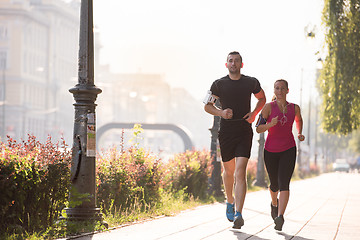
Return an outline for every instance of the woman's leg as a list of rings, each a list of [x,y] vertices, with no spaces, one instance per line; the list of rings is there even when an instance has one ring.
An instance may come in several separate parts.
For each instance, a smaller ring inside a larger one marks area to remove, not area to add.
[[[278,212],[278,216],[283,215],[284,215],[284,213],[286,209],[289,199],[289,191],[280,191],[279,198]]]
[[[278,155],[277,153],[272,153],[265,150],[264,151],[264,160],[266,168],[270,181],[270,185],[269,190],[271,198],[271,215],[273,219],[278,216],[278,170],[279,166]]]
[[[277,207],[278,205],[278,195],[279,191],[273,192],[269,187],[269,190],[271,198],[271,202],[272,206]]]
[[[289,187],[292,175],[295,167],[296,157],[296,147],[294,147],[281,153],[281,156],[279,160],[279,187],[280,191],[279,198],[278,215],[284,215],[289,199],[290,192],[289,191]]]

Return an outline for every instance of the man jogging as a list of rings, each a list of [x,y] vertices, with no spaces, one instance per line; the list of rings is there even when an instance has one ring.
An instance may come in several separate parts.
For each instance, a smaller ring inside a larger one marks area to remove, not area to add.
[[[228,54],[226,64],[229,74],[221,79],[214,81],[207,96],[204,100],[205,106],[205,111],[215,116],[221,116],[219,135],[219,139],[221,154],[223,165],[223,180],[227,201],[226,215],[229,221],[234,222],[233,228],[240,229],[244,224],[242,213],[247,188],[246,177],[246,169],[251,150],[253,133],[251,124],[266,102],[266,98],[258,80],[256,78],[244,75],[239,72],[243,66],[242,59],[240,53],[235,51]],[[252,93],[258,100],[255,109],[251,112],[251,97]],[[221,110],[214,105],[215,101],[220,101]]]

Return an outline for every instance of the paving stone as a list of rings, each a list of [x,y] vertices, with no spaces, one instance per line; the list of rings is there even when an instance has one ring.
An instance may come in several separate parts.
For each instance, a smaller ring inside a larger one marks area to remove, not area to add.
[[[184,240],[199,239],[224,239],[229,240],[233,239],[240,240],[244,239],[259,240],[323,240],[333,239],[346,240],[360,239],[360,174],[354,173],[327,173],[314,178],[291,182],[290,189],[290,200],[284,217],[285,221],[282,232],[274,230],[274,224],[270,214],[270,196],[268,190],[264,190],[250,193],[246,197],[243,213],[245,224],[240,230],[232,229],[232,224],[225,218],[225,203],[219,203],[198,207],[194,209],[185,211],[175,216],[167,217],[162,217],[152,220],[117,228],[106,232],[79,236],[75,239],[84,240],[96,240],[127,239],[132,240],[141,239],[180,239]]]

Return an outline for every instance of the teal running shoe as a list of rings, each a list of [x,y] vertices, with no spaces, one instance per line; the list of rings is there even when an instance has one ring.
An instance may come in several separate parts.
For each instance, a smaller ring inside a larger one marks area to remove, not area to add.
[[[234,216],[235,212],[234,208],[234,204],[228,203],[227,201],[226,206],[227,206],[226,211],[226,216],[229,221],[232,222],[234,221]]]

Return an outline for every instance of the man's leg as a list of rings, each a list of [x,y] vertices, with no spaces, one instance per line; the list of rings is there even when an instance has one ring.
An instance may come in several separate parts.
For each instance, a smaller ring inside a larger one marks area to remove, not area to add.
[[[242,157],[236,157],[235,176],[235,204],[235,208],[238,212],[242,213],[245,197],[247,190],[246,170],[248,161],[248,158]]]
[[[244,225],[244,221],[242,215],[242,211],[244,203],[246,193],[247,189],[246,173],[246,169],[248,160],[248,158],[242,157],[236,157],[235,170],[235,190],[234,188],[235,194],[235,212],[234,223],[233,228],[238,229],[239,229]]]
[[[233,194],[234,182],[235,162],[235,158],[231,160],[226,162],[223,162],[223,177],[222,175],[224,185],[227,202],[232,203],[234,203],[234,198]]]

